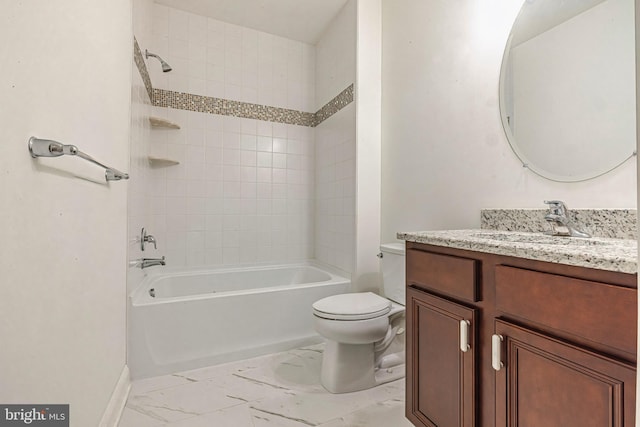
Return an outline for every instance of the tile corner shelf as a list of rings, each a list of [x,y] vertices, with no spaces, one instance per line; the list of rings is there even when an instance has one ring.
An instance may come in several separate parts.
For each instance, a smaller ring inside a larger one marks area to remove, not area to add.
[[[151,157],[151,155],[148,159],[152,167],[164,167],[176,165],[180,164],[180,162],[174,160],[163,158]]]
[[[163,118],[155,117],[152,116],[148,118],[153,129],[154,128],[175,129],[180,129],[179,125],[168,120]]]

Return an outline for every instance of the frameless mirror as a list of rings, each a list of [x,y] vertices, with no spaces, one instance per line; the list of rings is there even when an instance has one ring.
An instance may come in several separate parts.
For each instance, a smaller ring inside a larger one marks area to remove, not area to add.
[[[586,180],[603,174],[620,165],[635,154],[636,140],[635,55],[634,0],[526,0],[513,26],[505,51],[500,78],[500,108],[503,126],[512,149],[526,167],[538,174],[551,180],[569,182]]]

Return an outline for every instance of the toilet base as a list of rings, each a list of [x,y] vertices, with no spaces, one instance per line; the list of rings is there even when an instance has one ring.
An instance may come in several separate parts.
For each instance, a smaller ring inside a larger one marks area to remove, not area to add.
[[[322,361],[321,382],[325,389],[332,393],[342,393],[353,392],[368,389],[381,384],[403,378],[405,374],[404,363],[378,369],[375,365],[374,354],[374,344],[346,344],[328,340],[325,347]],[[386,360],[404,361],[404,354]]]

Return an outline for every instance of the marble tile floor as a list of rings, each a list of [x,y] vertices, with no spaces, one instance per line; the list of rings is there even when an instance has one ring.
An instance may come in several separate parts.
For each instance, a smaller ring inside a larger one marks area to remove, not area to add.
[[[322,387],[319,380],[323,345],[321,344],[235,362],[184,372],[135,381],[118,427],[305,427],[310,426],[333,427],[413,427],[404,416],[404,379],[389,383],[364,391],[342,394],[331,394]]]

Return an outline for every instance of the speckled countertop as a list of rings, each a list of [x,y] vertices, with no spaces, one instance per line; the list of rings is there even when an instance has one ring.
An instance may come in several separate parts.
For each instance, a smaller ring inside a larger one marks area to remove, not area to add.
[[[594,237],[588,239],[578,238],[549,236],[542,233],[534,233],[481,229],[461,230],[403,232],[397,233],[397,239],[413,242],[529,259],[633,274],[637,273],[637,240]]]

